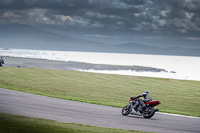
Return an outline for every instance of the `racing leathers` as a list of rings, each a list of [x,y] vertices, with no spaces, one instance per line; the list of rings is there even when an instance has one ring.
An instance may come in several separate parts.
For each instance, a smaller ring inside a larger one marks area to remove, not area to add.
[[[144,110],[146,107],[145,103],[149,101],[152,101],[152,99],[150,95],[151,94],[144,92],[146,93],[144,93],[140,95],[136,96],[136,98],[143,97],[144,97],[144,100],[140,99],[137,100],[139,101],[136,101],[136,102],[133,107],[133,108],[135,111]],[[138,104],[139,106],[137,109]]]

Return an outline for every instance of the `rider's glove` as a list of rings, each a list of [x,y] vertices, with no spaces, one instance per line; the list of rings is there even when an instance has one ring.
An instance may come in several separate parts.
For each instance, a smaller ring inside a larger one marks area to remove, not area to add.
[[[136,97],[131,97],[132,100],[136,99]]]

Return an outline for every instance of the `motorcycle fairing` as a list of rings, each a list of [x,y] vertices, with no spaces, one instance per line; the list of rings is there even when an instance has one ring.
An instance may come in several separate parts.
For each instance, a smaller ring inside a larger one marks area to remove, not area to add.
[[[151,101],[144,103],[149,106],[154,107],[158,105],[159,104],[161,104],[160,101]]]

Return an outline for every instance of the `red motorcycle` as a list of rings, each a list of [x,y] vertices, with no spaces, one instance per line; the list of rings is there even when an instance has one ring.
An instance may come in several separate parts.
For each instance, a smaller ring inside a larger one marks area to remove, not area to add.
[[[134,110],[136,111],[137,109],[137,112],[132,112],[133,108],[133,105],[137,103],[139,99],[140,101],[141,99],[135,97],[131,97],[129,100],[129,104],[124,107],[121,112],[123,116],[124,115],[125,116],[131,114],[135,115],[142,116],[145,118],[150,118],[154,116],[155,112],[159,111],[160,110],[159,108],[155,109],[154,107],[162,103],[159,101],[150,101],[145,103],[146,107],[145,109],[138,110],[139,106],[141,106],[139,103]]]

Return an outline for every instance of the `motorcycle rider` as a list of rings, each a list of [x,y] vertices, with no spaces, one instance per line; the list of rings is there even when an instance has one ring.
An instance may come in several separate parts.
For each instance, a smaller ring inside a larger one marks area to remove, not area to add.
[[[149,91],[145,91],[144,93],[135,97],[132,98],[135,98],[144,97],[144,100],[140,99],[137,100],[133,107],[132,112],[132,113],[139,114],[141,114],[137,111],[145,110],[146,108],[146,107],[145,103],[149,101],[152,101],[152,99],[149,93]],[[138,110],[136,107],[139,105]]]
[[[0,60],[0,67],[3,67],[4,61],[3,57],[1,57]]]

